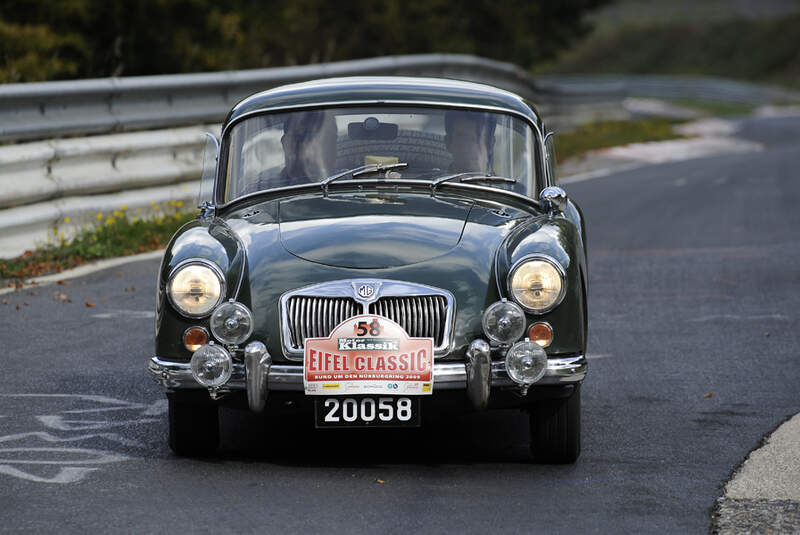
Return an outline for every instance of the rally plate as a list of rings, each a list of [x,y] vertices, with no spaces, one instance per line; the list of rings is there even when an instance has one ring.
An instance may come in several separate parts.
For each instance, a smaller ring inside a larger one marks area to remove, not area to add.
[[[340,428],[355,427],[419,427],[421,423],[421,402],[418,396],[341,396],[337,397],[315,397],[315,424],[317,428],[325,428],[336,427]]]

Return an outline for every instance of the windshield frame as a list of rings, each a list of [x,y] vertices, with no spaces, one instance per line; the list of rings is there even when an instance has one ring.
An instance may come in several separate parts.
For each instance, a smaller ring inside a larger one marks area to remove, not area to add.
[[[530,199],[537,199],[540,191],[550,185],[551,180],[546,168],[544,138],[541,128],[531,117],[518,111],[502,107],[434,101],[393,100],[365,100],[318,102],[305,104],[269,107],[244,113],[224,125],[221,134],[221,150],[214,188],[214,204],[220,209],[236,203],[243,199],[252,197],[254,193],[223,202],[230,147],[231,129],[243,121],[256,116],[285,112],[360,106],[402,106],[488,112],[509,115],[523,120],[533,131],[536,140],[533,167],[536,172],[535,191],[531,192]],[[321,187],[322,182],[266,189],[255,194],[284,190],[292,190],[312,186]],[[500,191],[506,191],[499,188],[491,188]]]

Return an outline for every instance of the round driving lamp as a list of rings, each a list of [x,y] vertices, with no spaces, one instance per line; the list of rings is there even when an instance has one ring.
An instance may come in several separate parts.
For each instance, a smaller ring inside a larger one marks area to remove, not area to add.
[[[525,330],[525,315],[520,306],[506,299],[494,303],[487,308],[483,316],[482,323],[484,332],[489,339],[498,344],[508,345],[519,339],[523,334]]]
[[[242,304],[232,300],[221,305],[214,310],[210,319],[210,326],[212,333],[216,339],[225,344],[240,344],[246,340],[252,334],[253,328],[253,322],[252,315],[248,308]]]
[[[547,367],[547,356],[543,348],[527,339],[513,345],[506,355],[505,362],[507,372],[510,378],[518,384],[526,387],[531,385],[540,380],[545,374]]]
[[[216,388],[225,384],[230,378],[232,374],[232,359],[229,353],[222,347],[211,342],[208,343],[193,353],[190,364],[192,375],[198,383],[207,388]]]
[[[167,295],[174,308],[184,316],[195,318],[206,316],[215,308],[223,296],[224,284],[221,272],[216,268],[206,263],[196,262],[187,264],[174,271],[169,280],[167,287]]]
[[[524,308],[530,312],[537,314],[542,314],[555,308],[563,299],[565,292],[564,280],[565,276],[564,269],[554,260],[543,256],[536,258],[520,261],[512,270],[509,276],[509,289],[512,298]]]

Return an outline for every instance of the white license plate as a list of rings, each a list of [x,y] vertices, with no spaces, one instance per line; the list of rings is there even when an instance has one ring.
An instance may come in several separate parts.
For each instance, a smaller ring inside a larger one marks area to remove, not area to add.
[[[349,397],[316,397],[315,402],[315,419],[316,427],[417,427],[421,425],[421,407],[420,398],[416,396],[353,396]]]

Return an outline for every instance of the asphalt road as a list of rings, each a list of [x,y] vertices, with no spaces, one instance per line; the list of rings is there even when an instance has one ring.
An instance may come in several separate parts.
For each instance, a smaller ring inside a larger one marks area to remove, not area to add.
[[[57,285],[0,296],[0,334],[3,351],[0,378],[0,532],[96,532],[386,532],[707,533],[713,505],[733,471],[766,434],[800,409],[798,317],[800,270],[800,183],[798,179],[800,119],[748,120],[745,137],[766,143],[765,151],[655,166],[570,185],[568,190],[586,212],[590,257],[590,372],[583,389],[583,454],[574,466],[539,466],[527,462],[527,420],[514,411],[441,419],[418,431],[331,434],[308,429],[311,423],[284,419],[265,427],[248,414],[229,411],[222,416],[225,439],[219,459],[193,460],[173,457],[166,444],[166,406],[162,389],[151,380],[144,366],[152,351],[155,261],[136,262]]]

